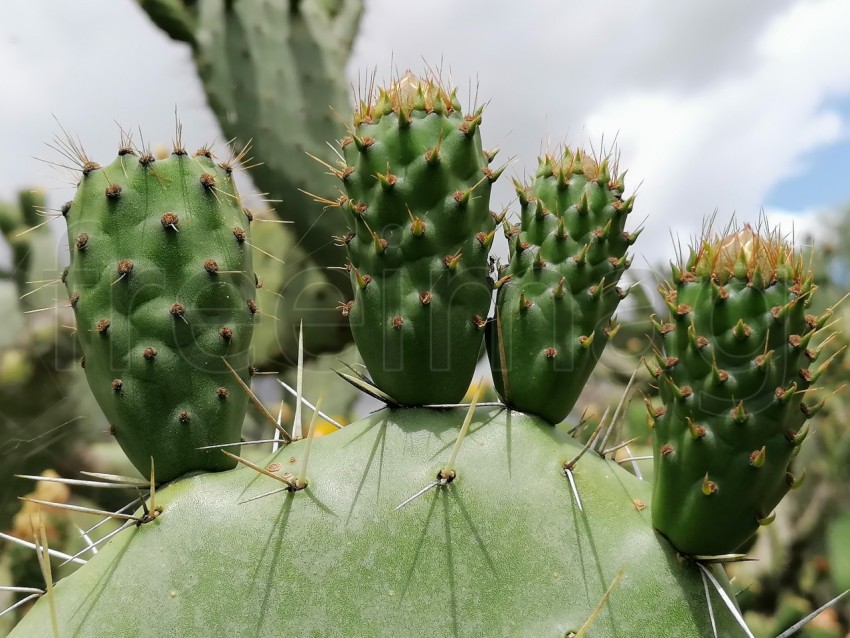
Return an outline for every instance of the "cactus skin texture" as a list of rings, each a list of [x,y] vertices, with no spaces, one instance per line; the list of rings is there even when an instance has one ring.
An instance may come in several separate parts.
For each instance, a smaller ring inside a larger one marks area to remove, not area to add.
[[[163,513],[153,521],[123,532],[53,590],[63,635],[94,636],[108,625],[116,636],[258,636],[286,634],[296,636],[396,637],[401,636],[525,636],[563,638],[584,625],[621,571],[623,576],[589,629],[589,636],[702,638],[713,635],[698,566],[677,559],[674,549],[649,526],[651,488],[613,463],[587,453],[573,470],[584,509],[576,506],[562,464],[577,454],[580,444],[539,419],[492,408],[478,410],[457,458],[455,479],[443,488],[430,490],[396,511],[396,507],[432,481],[447,459],[466,410],[384,409],[312,444],[305,489],[243,502],[280,487],[281,483],[243,467],[227,473],[190,475],[156,492]],[[42,598],[11,634],[13,638],[50,638],[49,601]],[[279,473],[299,473],[307,441],[301,440],[256,463]],[[743,635],[716,592],[710,592],[719,635],[733,638]]]
[[[673,284],[662,289],[671,319],[655,326],[662,336],[664,352],[657,355],[657,366],[650,365],[659,387],[664,407],[647,406],[654,429],[655,470],[653,524],[682,552],[691,555],[716,555],[734,552],[765,523],[780,500],[800,479],[792,474],[791,463],[808,431],[806,421],[823,405],[808,392],[829,362],[812,371],[808,368],[818,354],[810,339],[822,329],[831,312],[815,317],[805,314],[815,288],[812,274],[805,272],[802,262],[775,232],[763,237],[747,226],[724,237],[704,237],[683,266],[673,266]]]
[[[248,352],[253,328],[255,281],[251,263],[248,220],[234,186],[229,164],[217,165],[206,148],[190,158],[179,145],[171,157],[156,162],[147,152],[138,157],[126,147],[112,164],[103,168],[87,160],[77,193],[66,214],[71,260],[65,283],[77,321],[77,334],[84,353],[86,378],[121,447],[143,475],[149,476],[153,456],[157,480],[169,480],[191,470],[224,470],[234,463],[222,455],[196,449],[200,446],[238,441],[248,399],[226,367],[224,357],[245,381],[248,377]]]
[[[353,304],[344,305],[356,343],[375,384],[401,405],[457,402],[467,390],[480,352],[491,296],[488,255],[494,234],[494,221],[489,211],[490,186],[500,174],[487,168],[492,156],[483,151],[480,138],[481,109],[465,117],[457,98],[433,79],[419,79],[408,73],[355,113],[351,135],[341,141],[345,161],[337,172],[346,193],[337,202],[349,225],[349,232],[339,241],[346,246],[354,295]]]
[[[499,271],[496,321],[488,324],[487,345],[496,389],[509,407],[540,416],[553,424],[562,421],[570,412],[609,339],[618,330],[611,317],[625,293],[616,285],[629,264],[625,251],[638,237],[623,230],[634,199],[623,200],[624,177],[611,174],[608,159],[598,163],[584,151],[566,149],[559,158],[548,154],[540,159],[536,177],[529,187],[516,183],[521,209],[521,225],[504,225],[510,251],[510,264]]]

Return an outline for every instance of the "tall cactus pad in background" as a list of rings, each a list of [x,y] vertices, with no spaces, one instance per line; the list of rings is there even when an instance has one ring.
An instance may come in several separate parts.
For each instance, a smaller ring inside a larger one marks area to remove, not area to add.
[[[563,420],[572,408],[616,326],[609,320],[625,293],[616,285],[629,264],[625,251],[637,238],[624,230],[628,213],[632,210],[633,198],[623,201],[624,177],[611,174],[608,159],[599,163],[583,151],[566,149],[561,157],[542,156],[535,179],[528,187],[516,183],[521,209],[521,225],[505,225],[510,251],[510,264],[500,270],[496,320],[488,326],[488,350],[497,391],[508,406],[540,416],[554,424]]]
[[[664,407],[648,406],[654,427],[655,477],[653,523],[682,552],[693,555],[714,555],[734,552],[755,533],[760,523],[766,523],[779,500],[801,477],[793,476],[790,465],[809,429],[805,423],[821,406],[809,391],[827,364],[813,371],[808,369],[819,353],[810,340],[822,329],[830,313],[815,317],[805,314],[815,288],[811,273],[805,273],[802,260],[775,232],[762,237],[747,226],[724,237],[705,237],[691,251],[688,262],[673,269],[673,284],[661,289],[671,314],[669,322],[656,324],[663,338],[664,355],[658,354],[658,367],[650,366],[658,381]]]
[[[456,96],[432,79],[420,79],[408,74],[358,107],[350,134],[342,142],[344,161],[336,172],[346,191],[338,202],[348,222],[348,233],[339,239],[346,246],[355,299],[343,309],[349,316],[354,339],[375,384],[401,404],[449,403],[461,399],[470,382],[481,347],[491,295],[488,254],[494,235],[494,221],[489,210],[490,187],[499,174],[487,168],[492,157],[483,151],[480,136],[481,108],[465,117]]]
[[[338,254],[331,239],[338,222],[335,216],[318,208],[303,191],[319,192],[324,178],[321,167],[307,160],[305,154],[324,147],[325,141],[340,136],[343,127],[333,112],[346,113],[350,88],[345,77],[345,68],[363,9],[361,0],[139,0],[151,19],[173,38],[191,44],[207,97],[225,134],[243,144],[251,141],[259,164],[251,174],[255,184],[273,200],[280,216],[293,223],[300,244],[320,267],[335,266]],[[345,281],[337,277],[336,285],[344,285]]]
[[[75,199],[63,209],[67,221],[71,260],[65,282],[76,319],[88,382],[127,456],[144,475],[149,475],[152,456],[158,480],[169,480],[191,470],[222,470],[234,465],[221,453],[197,450],[199,446],[238,441],[248,397],[227,370],[225,358],[245,381],[248,376],[248,353],[253,327],[255,282],[248,239],[248,217],[241,206],[228,163],[217,165],[206,148],[190,158],[178,143],[171,157],[157,162],[148,152],[139,156],[126,147],[112,164],[103,168],[82,157],[83,174]]]

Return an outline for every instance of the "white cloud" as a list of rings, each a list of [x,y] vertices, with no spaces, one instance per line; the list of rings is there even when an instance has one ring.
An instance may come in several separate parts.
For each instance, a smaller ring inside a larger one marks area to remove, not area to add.
[[[614,0],[585,3],[540,0],[523,4],[521,8],[500,10],[484,0],[466,3],[462,12],[447,0],[402,4],[391,0],[372,0],[351,68],[380,67],[387,72],[391,55],[397,67],[421,69],[423,60],[442,60],[458,79],[478,77],[482,93],[490,99],[483,134],[517,158],[516,173],[532,171],[543,140],[598,143],[604,133],[608,141],[616,135],[631,185],[641,184],[635,219],[647,218],[647,231],[635,248],[654,259],[672,252],[668,226],[685,238],[698,231],[703,217],[717,210],[719,219],[757,217],[769,190],[781,180],[802,170],[805,153],[846,136],[849,126],[823,103],[831,96],[850,93],[850,44],[844,32],[850,21],[850,5],[846,0],[670,3],[653,0],[625,3]],[[506,183],[497,188],[495,207],[508,202],[513,194]]]
[[[664,251],[667,225],[685,235],[693,233],[702,217],[717,209],[719,222],[735,213],[739,219],[756,218],[771,187],[802,169],[805,154],[825,144],[848,137],[848,126],[837,112],[825,107],[825,100],[837,94],[850,93],[850,49],[842,25],[850,24],[850,5],[842,0],[826,0],[818,2],[801,2],[772,22],[756,44],[757,62],[747,73],[699,90],[677,93],[636,91],[627,96],[609,100],[588,117],[587,129],[592,137],[604,131],[619,130],[624,164],[631,167],[630,174],[644,181],[639,198],[641,210],[648,214],[646,239],[640,249],[645,255]]]

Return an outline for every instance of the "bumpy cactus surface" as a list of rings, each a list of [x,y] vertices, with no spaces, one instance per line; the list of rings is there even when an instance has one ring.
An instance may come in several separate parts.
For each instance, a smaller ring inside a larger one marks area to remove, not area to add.
[[[561,156],[546,155],[540,159],[536,177],[529,186],[516,183],[521,209],[521,225],[505,226],[511,256],[509,265],[501,269],[495,321],[488,327],[488,349],[496,388],[507,405],[542,417],[555,424],[563,420],[571,410],[616,326],[609,319],[626,293],[616,285],[629,264],[625,251],[637,238],[625,231],[626,218],[633,205],[633,197],[623,201],[624,178],[611,173],[607,159],[600,162],[581,150],[566,149]]]
[[[347,218],[348,232],[340,238],[347,250],[355,298],[342,309],[348,314],[355,341],[376,385],[402,405],[458,402],[468,388],[481,347],[491,295],[488,259],[495,224],[489,210],[490,185],[499,175],[488,168],[492,156],[482,150],[480,131],[482,108],[465,116],[456,95],[431,79],[420,79],[408,74],[364,103],[355,114],[351,134],[342,140],[345,161],[337,172],[346,193],[337,203]]]
[[[248,239],[248,221],[233,182],[230,164],[217,165],[207,148],[190,157],[178,142],[171,157],[157,161],[149,153],[137,154],[125,147],[114,162],[104,168],[85,158],[82,162],[83,175],[74,201],[62,209],[67,221],[71,262],[65,278],[69,301],[75,312],[87,379],[122,448],[143,475],[150,475],[152,456],[159,479],[167,481],[191,470],[220,470],[234,466],[230,458],[197,449],[202,446],[239,440],[248,398],[228,371],[228,364],[245,380],[248,376],[248,353],[256,311],[255,282]]]
[[[656,323],[665,347],[654,368],[664,406],[648,406],[654,426],[655,481],[653,523],[680,551],[697,556],[733,553],[755,533],[760,523],[766,523],[778,502],[802,477],[794,474],[790,465],[809,429],[805,422],[822,406],[809,390],[826,367],[809,370],[819,352],[811,342],[828,320],[829,311],[818,317],[805,314],[815,289],[811,273],[806,272],[801,258],[775,233],[763,236],[747,227],[724,236],[705,237],[693,248],[686,263],[674,268],[672,284],[662,290],[671,315],[668,322]]]

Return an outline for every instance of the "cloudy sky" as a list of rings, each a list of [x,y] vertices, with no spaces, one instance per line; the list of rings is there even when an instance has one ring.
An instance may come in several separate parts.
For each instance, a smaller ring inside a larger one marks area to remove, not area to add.
[[[719,221],[756,218],[762,208],[777,220],[795,217],[798,232],[812,213],[850,201],[850,4],[847,0],[647,0],[579,2],[572,0],[528,0],[520,4],[490,0],[366,1],[367,9],[348,72],[351,81],[377,67],[379,77],[390,75],[391,66],[421,70],[424,62],[442,66],[460,86],[477,83],[480,97],[490,100],[483,129],[486,144],[502,146],[502,157],[515,159],[510,170],[519,175],[532,170],[540,149],[563,142],[598,145],[616,139],[630,186],[640,187],[633,226],[645,217],[647,231],[635,248],[651,261],[673,254],[669,230],[685,238],[698,231],[703,217],[717,210]],[[143,129],[149,142],[170,140],[175,106],[181,114],[190,143],[199,144],[221,136],[207,108],[187,47],[171,42],[154,28],[132,0],[5,0],[0,35],[0,197],[10,197],[16,189],[37,183],[53,189],[57,204],[71,195],[60,175],[34,157],[56,159],[45,143],[60,131],[57,121],[81,138],[94,158],[112,156],[118,132],[114,122]],[[507,180],[495,193],[494,208],[510,204],[512,193]]]

